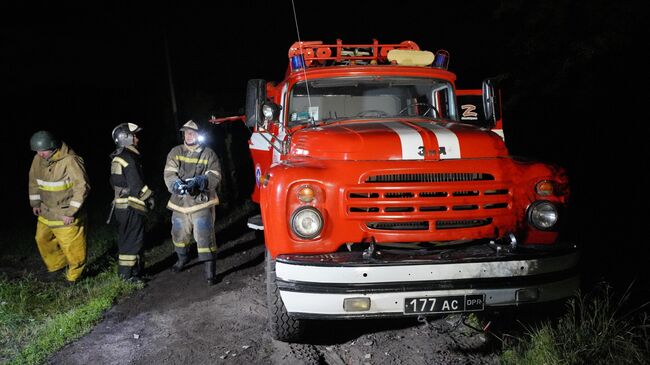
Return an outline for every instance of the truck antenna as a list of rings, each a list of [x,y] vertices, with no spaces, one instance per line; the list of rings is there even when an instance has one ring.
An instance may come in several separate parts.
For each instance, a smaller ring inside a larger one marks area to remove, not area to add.
[[[310,113],[309,119],[312,126],[316,124],[311,114],[312,108],[308,82],[306,72],[306,67],[303,67],[303,72],[308,100],[309,108],[309,115]],[[297,36],[300,47],[300,55],[304,63],[304,57],[302,45],[297,18],[294,0],[292,0],[292,5]]]

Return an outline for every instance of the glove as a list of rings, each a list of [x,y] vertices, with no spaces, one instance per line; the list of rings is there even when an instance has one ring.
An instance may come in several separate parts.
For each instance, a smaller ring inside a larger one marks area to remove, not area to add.
[[[193,179],[188,182],[187,189],[188,193],[192,196],[195,196],[202,192],[206,190],[208,185],[208,180],[206,175],[200,175],[193,178]]]
[[[175,181],[172,187],[172,193],[175,194],[179,195],[183,195],[187,194],[188,185],[185,183],[180,179]]]
[[[153,211],[155,207],[155,201],[153,197],[151,197],[145,201],[145,203],[149,211]]]

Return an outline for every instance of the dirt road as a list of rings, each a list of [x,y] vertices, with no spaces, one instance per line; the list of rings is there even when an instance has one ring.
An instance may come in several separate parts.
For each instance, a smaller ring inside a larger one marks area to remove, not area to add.
[[[47,361],[52,364],[289,364],[497,364],[498,358],[492,350],[494,343],[482,335],[456,322],[459,317],[449,317],[423,323],[414,320],[332,321],[313,323],[312,333],[316,334],[304,344],[288,344],[272,340],[266,328],[265,278],[264,271],[264,245],[254,232],[241,228],[240,234],[220,246],[218,265],[221,281],[210,288],[204,283],[201,265],[195,264],[177,275],[169,271],[169,259],[152,268],[153,274],[146,287],[114,306],[88,335],[67,346]]]

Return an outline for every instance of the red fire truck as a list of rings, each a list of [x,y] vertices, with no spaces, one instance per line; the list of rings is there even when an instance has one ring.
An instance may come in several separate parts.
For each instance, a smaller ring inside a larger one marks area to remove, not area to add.
[[[487,79],[479,90],[456,90],[456,76],[448,70],[449,53],[423,51],[412,41],[390,44],[345,44],[339,39],[333,45],[317,41],[297,42],[289,48],[289,62],[285,79],[277,83],[257,79],[248,81],[245,122],[253,131],[249,144],[255,167],[256,186],[252,199],[260,204],[261,216],[248,222],[251,228],[263,229],[267,255],[266,269],[270,330],[274,338],[285,341],[298,341],[305,332],[306,321],[317,319],[354,319],[395,316],[420,316],[479,311],[501,307],[555,301],[572,296],[579,283],[577,271],[578,251],[574,244],[560,240],[560,228],[565,222],[569,191],[566,173],[561,167],[509,155],[504,141],[498,89]]]

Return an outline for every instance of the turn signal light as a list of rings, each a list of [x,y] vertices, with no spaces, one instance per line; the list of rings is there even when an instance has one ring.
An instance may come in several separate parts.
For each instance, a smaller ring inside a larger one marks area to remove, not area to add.
[[[543,181],[538,182],[535,187],[535,189],[536,193],[540,196],[550,196],[554,194],[554,186],[553,182],[547,180],[543,180]]]
[[[304,186],[299,190],[298,195],[299,200],[305,203],[308,203],[314,200],[314,190],[309,186]]]

